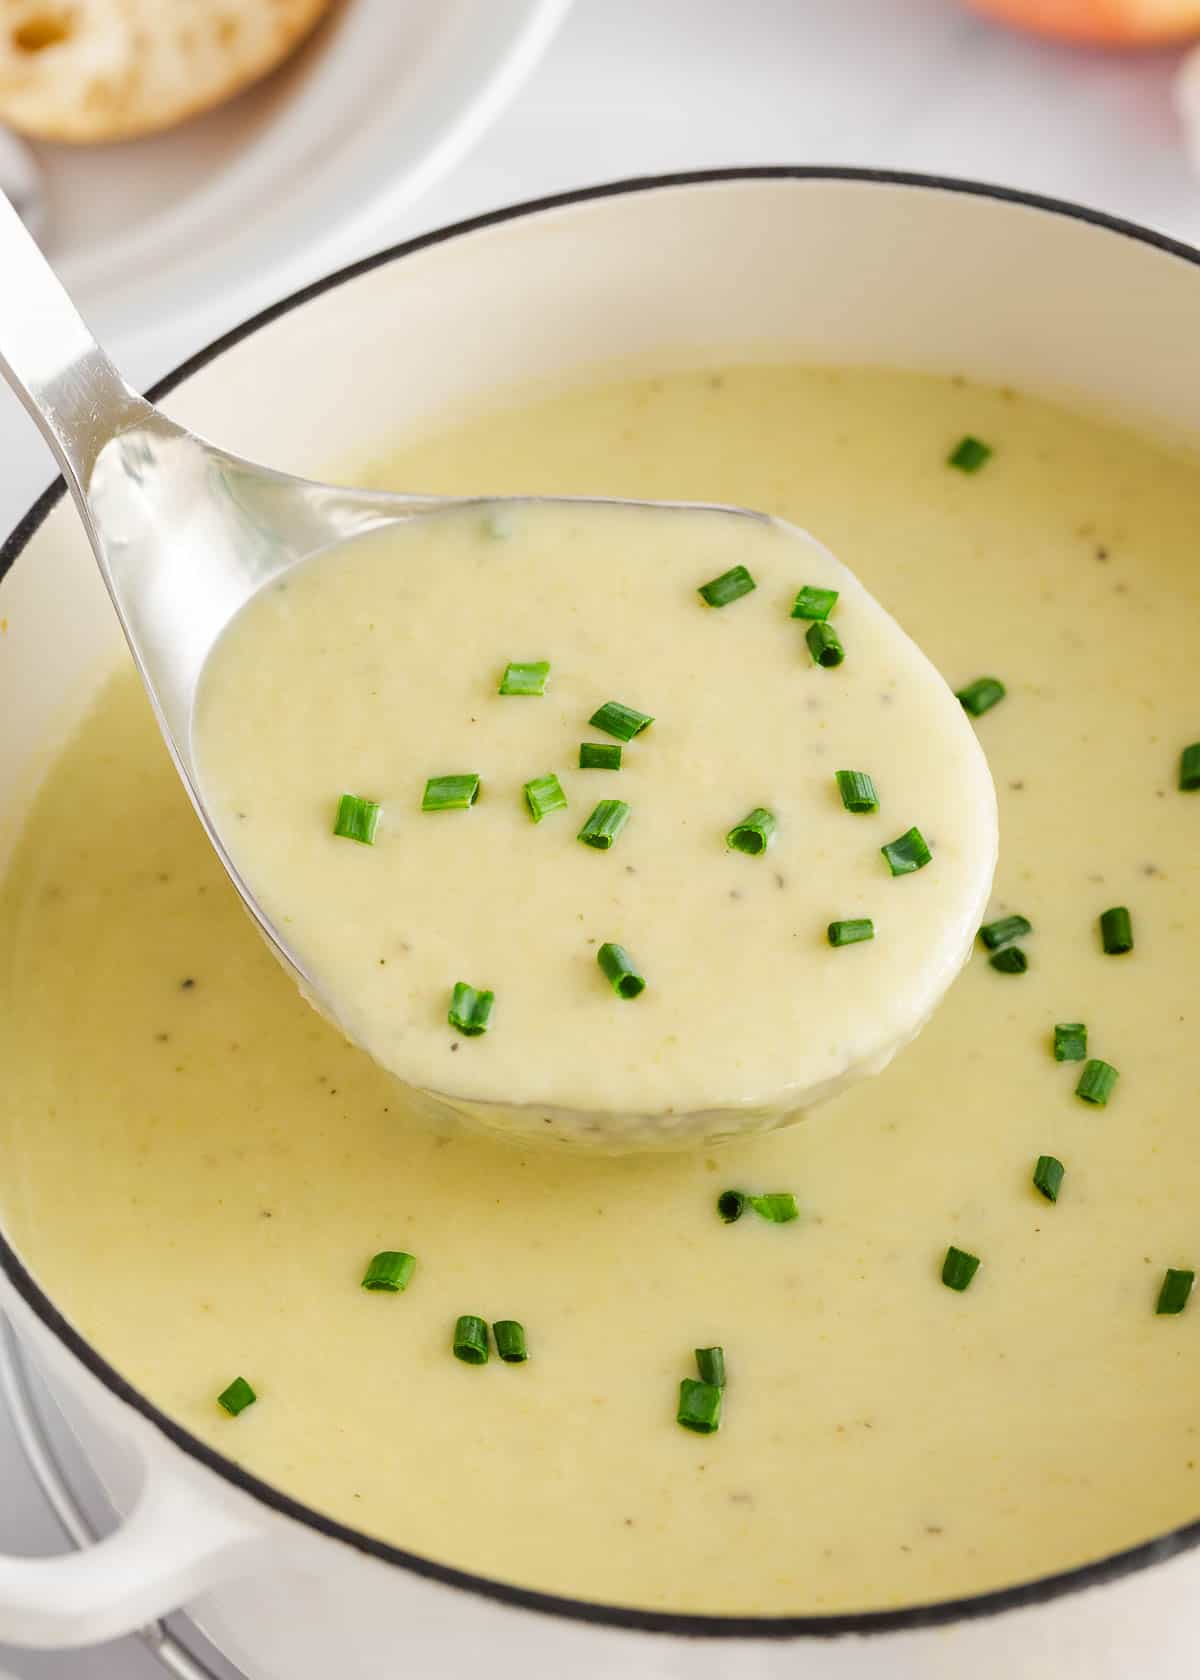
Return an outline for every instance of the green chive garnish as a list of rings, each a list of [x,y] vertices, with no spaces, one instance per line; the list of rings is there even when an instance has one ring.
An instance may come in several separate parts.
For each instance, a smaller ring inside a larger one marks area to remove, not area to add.
[[[947,1250],[942,1266],[941,1277],[943,1284],[956,1291],[961,1292],[967,1289],[974,1277],[981,1263],[979,1258],[952,1245]]]
[[[381,1251],[372,1258],[363,1277],[361,1287],[366,1290],[394,1293],[403,1292],[411,1280],[416,1264],[414,1256],[404,1251]]]
[[[235,1417],[257,1400],[256,1392],[246,1380],[239,1376],[233,1380],[218,1397],[217,1402],[229,1415]]]
[[[1063,1163],[1053,1156],[1043,1155],[1038,1157],[1032,1177],[1033,1186],[1048,1200],[1053,1203],[1057,1201],[1065,1171]]]
[[[1027,971],[1029,964],[1027,955],[1021,947],[1012,945],[997,951],[990,956],[989,963],[998,972],[1010,974],[1021,974]]]
[[[498,1356],[501,1360],[508,1363],[517,1363],[526,1361],[528,1356],[524,1328],[518,1321],[503,1320],[494,1322],[492,1330]]]
[[[461,1315],[456,1321],[453,1334],[452,1349],[454,1356],[465,1363],[481,1365],[487,1362],[489,1357],[488,1340],[488,1327],[485,1320],[475,1315]]]
[[[1032,932],[1032,925],[1027,918],[1019,914],[1013,914],[982,926],[979,931],[979,935],[986,947],[993,951]]]
[[[422,810],[427,812],[469,809],[478,799],[480,788],[480,778],[478,774],[454,774],[427,779],[422,802]]]
[[[756,583],[744,565],[738,565],[699,588],[698,592],[707,605],[714,608],[721,608],[756,589]]]
[[[534,661],[530,662],[508,662],[497,692],[501,695],[540,696],[545,694],[550,667],[550,661]]]
[[[492,540],[505,540],[511,537],[514,527],[514,518],[511,509],[498,508],[486,516],[481,523],[481,534]]]
[[[754,809],[726,834],[726,843],[728,847],[752,856],[762,855],[773,842],[777,825],[775,815],[764,808],[759,807]]]
[[[719,1430],[723,1389],[698,1379],[681,1379],[677,1415],[677,1422],[682,1426],[697,1433],[709,1434]]]
[[[724,1223],[735,1223],[743,1214],[747,1201],[745,1193],[735,1190],[724,1190],[717,1198],[717,1212]]]
[[[838,599],[838,591],[817,586],[803,586],[797,594],[790,615],[792,619],[800,619],[814,621],[826,621]]]
[[[791,1193],[768,1193],[757,1195],[751,1195],[746,1198],[751,1208],[762,1218],[773,1223],[787,1223],[799,1218],[799,1210],[795,1196]]]
[[[1181,791],[1194,791],[1200,788],[1200,742],[1185,747],[1181,753],[1178,784]]]
[[[538,823],[549,813],[567,807],[568,801],[556,775],[548,773],[524,784],[523,790],[526,803],[533,821]]]
[[[919,830],[914,826],[896,839],[880,848],[887,861],[893,878],[915,872],[926,866],[931,861],[932,853]]]
[[[725,1388],[726,1378],[723,1349],[720,1345],[706,1348],[694,1349],[700,1381],[718,1389]]]
[[[1195,1278],[1195,1270],[1168,1268],[1165,1272],[1155,1309],[1157,1315],[1173,1315],[1182,1312],[1187,1304]]]
[[[1106,954],[1124,954],[1130,951],[1134,944],[1130,913],[1126,907],[1112,907],[1102,913],[1099,920],[1100,931],[1103,949]]]
[[[844,660],[845,650],[834,627],[825,621],[813,621],[806,633],[806,641],[814,662],[819,666],[829,668],[839,666]]]
[[[596,769],[620,771],[623,747],[618,744],[596,743],[585,742],[580,744],[578,764],[580,769]]]
[[[598,803],[577,836],[578,840],[592,848],[604,850],[610,849],[627,822],[631,813],[631,807],[622,800],[610,799]]]
[[[487,1031],[494,1002],[494,993],[490,991],[479,991],[460,981],[455,984],[448,1014],[449,1024],[467,1037],[479,1036]]]
[[[971,435],[966,435],[947,458],[947,464],[966,473],[974,473],[982,467],[993,453],[992,448]]]
[[[861,814],[875,812],[879,806],[878,796],[872,778],[869,774],[856,771],[840,770],[834,773],[844,808],[849,812]]]
[[[634,960],[626,949],[619,945],[607,942],[599,947],[597,954],[598,964],[616,994],[623,999],[634,999],[645,990],[646,981]]]
[[[1054,1059],[1058,1062],[1086,1060],[1087,1052],[1087,1028],[1085,1023],[1056,1023],[1054,1027]]]
[[[1105,1106],[1119,1077],[1119,1071],[1103,1060],[1090,1059],[1085,1063],[1076,1087],[1076,1094],[1084,1101],[1097,1106]]]
[[[644,730],[654,721],[653,717],[616,701],[608,701],[589,717],[589,724],[624,742],[630,741]]]
[[[980,717],[1006,696],[1006,690],[1004,684],[994,677],[982,677],[970,683],[963,689],[956,692],[956,697],[964,709],[972,716]]]
[[[828,925],[827,932],[828,943],[834,948],[871,940],[875,937],[874,922],[869,918],[833,921]]]
[[[333,831],[335,836],[351,839],[367,845],[373,844],[381,808],[379,804],[370,800],[349,794],[343,794],[340,798]]]

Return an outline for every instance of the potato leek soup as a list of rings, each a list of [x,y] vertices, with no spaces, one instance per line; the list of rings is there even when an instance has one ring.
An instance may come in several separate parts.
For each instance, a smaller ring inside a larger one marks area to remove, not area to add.
[[[994,1588],[1109,1553],[1195,1516],[1200,1505],[1200,1307],[1187,1293],[1200,1250],[1200,1160],[1188,1098],[1200,1075],[1194,1004],[1200,765],[1180,756],[1200,735],[1197,465],[1097,421],[971,384],[879,372],[760,368],[681,375],[539,398],[361,464],[364,481],[448,492],[471,488],[722,499],[775,510],[828,542],[964,694],[999,793],[1001,855],[982,940],[926,1029],[888,1066],[789,1129],[699,1152],[618,1157],[427,1132],[412,1124],[395,1082],[310,1010],[255,933],[189,809],[133,675],[116,676],[35,797],[0,900],[0,1197],[6,1229],[49,1293],[126,1377],[205,1440],[319,1510],[420,1553],[508,1581],[614,1603],[711,1612],[820,1612],[901,1605]],[[680,880],[679,916],[771,917],[809,938],[811,907],[771,883],[783,831],[767,856],[719,855],[742,899],[698,904]],[[583,781],[652,780],[655,721],[626,746],[627,768],[562,777],[573,808],[514,832],[535,847],[586,816]],[[604,997],[620,1022],[669,989],[667,972],[620,924],[583,930],[629,946],[648,982],[641,998]],[[502,699],[501,728],[539,728],[558,698],[553,667],[546,697]],[[499,1044],[510,1000],[497,986],[491,1032],[443,1051],[448,1064]],[[901,796],[890,766],[822,757],[816,764],[876,775],[880,803]],[[761,604],[762,590],[703,618],[714,634]],[[482,759],[443,758],[432,735],[427,774],[481,771]],[[455,847],[478,811],[425,815]],[[654,712],[657,699],[626,683],[596,696]],[[614,848],[584,861],[622,870],[638,807]],[[882,948],[828,948],[831,973]],[[499,661],[554,658],[551,646],[500,648]],[[833,808],[851,838],[882,819]],[[404,931],[388,924],[387,960],[402,963]],[[899,895],[933,870],[878,885]],[[331,837],[365,865],[379,855]],[[473,967],[446,977],[490,986]]]
[[[850,572],[800,529],[744,514],[543,501],[444,509],[326,551],[253,599],[222,638],[203,675],[194,736],[207,806],[241,874],[351,1038],[405,1080],[503,1128],[608,1146],[678,1143],[770,1125],[881,1066],[923,1024],[970,952],[991,885],[996,850],[994,789],[972,725],[941,675]]]

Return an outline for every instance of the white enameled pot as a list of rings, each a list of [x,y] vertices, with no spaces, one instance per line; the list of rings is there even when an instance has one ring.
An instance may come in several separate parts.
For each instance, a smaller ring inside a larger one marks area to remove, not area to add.
[[[850,171],[743,170],[617,185],[499,214],[413,242],[316,286],[211,347],[165,385],[165,407],[185,424],[285,470],[323,476],[336,461],[365,457],[424,417],[517,383],[562,379],[597,362],[703,366],[771,356],[960,372],[1078,401],[1200,443],[1200,254],[1072,207],[951,182]],[[0,1640],[45,1647],[102,1641],[181,1604],[251,1680],[380,1680],[402,1672],[436,1680],[487,1664],[493,1673],[740,1680],[962,1680],[1177,1680],[1200,1666],[1200,1523],[1089,1567],[980,1598],[874,1615],[779,1620],[675,1617],[551,1598],[433,1564],[336,1525],[245,1474],[159,1413],[77,1334],[0,1235],[0,1302],[39,1364],[126,1521],[112,1539],[65,1559],[0,1559]],[[0,556],[0,863],[40,769],[122,647],[96,570],[60,486],[35,506]]]

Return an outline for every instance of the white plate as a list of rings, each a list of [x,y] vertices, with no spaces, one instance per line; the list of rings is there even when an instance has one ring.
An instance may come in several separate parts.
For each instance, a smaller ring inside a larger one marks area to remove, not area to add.
[[[416,197],[459,158],[501,110],[546,47],[571,0],[344,0],[304,49],[275,75],[232,102],[160,136],[96,147],[36,146],[47,184],[46,248],[95,329],[127,345],[151,320],[212,330],[214,299],[235,319],[259,300],[279,295],[328,265],[327,250],[370,237],[372,227]]]

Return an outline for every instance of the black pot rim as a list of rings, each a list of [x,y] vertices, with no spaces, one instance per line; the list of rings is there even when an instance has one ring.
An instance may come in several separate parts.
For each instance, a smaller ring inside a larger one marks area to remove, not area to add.
[[[290,1497],[199,1440],[133,1387],[78,1333],[43,1292],[0,1230],[0,1269],[34,1315],[110,1393],[138,1413],[187,1456],[272,1510],[327,1538],[422,1577],[501,1604],[592,1625],[693,1639],[809,1640],[903,1632],[954,1624],[1039,1604],[1110,1582],[1200,1545],[1200,1519],[1107,1557],[1004,1589],[890,1610],[794,1616],[700,1615],[633,1609],[523,1588],[428,1559],[344,1525]],[[477,230],[578,203],[658,189],[758,181],[832,181],[931,190],[993,200],[1088,224],[1200,267],[1200,250],[1137,224],[1063,200],[974,181],[920,173],[848,167],[783,165],[733,167],[624,179],[532,200],[464,220],[395,245],[310,284],[235,327],[180,364],[147,393],[156,402],[224,352],[302,304],[379,267]],[[66,491],[61,476],[36,500],[0,549],[0,582]]]

